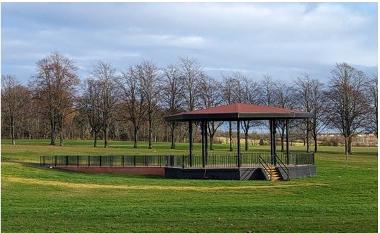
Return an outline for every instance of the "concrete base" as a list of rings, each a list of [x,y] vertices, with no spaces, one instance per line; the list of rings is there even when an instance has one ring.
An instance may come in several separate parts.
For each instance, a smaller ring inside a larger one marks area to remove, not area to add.
[[[74,171],[74,172],[95,173],[106,173],[125,174],[146,175],[164,176],[165,174],[165,168],[163,167],[88,167],[67,166],[63,167],[54,167],[61,170]]]
[[[299,165],[297,166],[290,166],[288,167],[289,173],[289,175],[291,179],[294,178],[309,177],[316,176],[316,166],[314,165]]]
[[[184,168],[186,169],[178,168],[165,168],[165,177],[168,178],[192,179],[210,179],[233,180],[265,180],[266,178],[261,168],[209,168],[205,169],[201,168]]]
[[[167,178],[192,179],[209,179],[232,180],[267,180],[268,176],[265,171],[265,170],[260,167],[246,168],[186,168],[160,167],[101,167],[61,166],[54,168],[58,169],[70,171],[90,173],[110,173],[125,174],[148,175],[163,176]],[[289,174],[290,179],[303,177],[314,176],[316,175],[316,165],[299,165],[297,166],[288,166]],[[278,171],[281,173],[282,177],[286,177],[286,173],[277,167]]]
[[[193,179],[210,179],[233,180],[267,180],[268,178],[265,171],[260,166],[255,168],[205,168],[207,169],[199,168],[165,168],[165,177],[168,178]],[[300,165],[298,166],[288,166],[290,179],[303,177],[314,176],[316,175],[316,165]],[[281,173],[282,177],[286,177],[285,173],[279,169]]]

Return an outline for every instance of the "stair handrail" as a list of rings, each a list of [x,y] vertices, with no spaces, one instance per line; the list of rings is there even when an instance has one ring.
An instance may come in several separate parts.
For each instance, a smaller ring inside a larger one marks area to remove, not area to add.
[[[270,167],[261,156],[262,155],[258,155],[258,159],[260,164],[265,171],[268,175],[269,176],[269,180],[272,180],[272,176],[270,171]]]
[[[288,167],[283,162],[276,153],[275,155],[276,159],[279,166],[286,174],[287,176],[287,180],[290,180],[289,171]]]

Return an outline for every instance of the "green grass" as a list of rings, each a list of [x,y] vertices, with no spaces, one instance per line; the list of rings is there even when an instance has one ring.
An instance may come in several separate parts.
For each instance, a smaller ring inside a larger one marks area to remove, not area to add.
[[[141,144],[137,150],[132,148],[131,142],[111,142],[110,148],[92,148],[92,141],[67,141],[64,147],[50,146],[46,140],[18,141],[16,146],[11,146],[8,140],[3,140],[2,148],[2,232],[245,232],[249,231],[258,232],[377,232],[377,148],[354,148],[354,153],[346,161],[341,147],[320,147],[320,151],[316,156],[317,176],[312,178],[296,179],[286,182],[248,181],[187,180],[163,179],[165,178],[109,174],[90,174],[63,172],[52,169],[35,167],[29,162],[39,162],[39,155],[60,154],[157,154],[186,154],[187,144],[177,144],[177,150],[169,150],[169,143],[156,143],[153,150],[146,149],[146,144]],[[224,153],[227,149],[227,145],[215,145],[215,153]],[[249,148],[253,151],[268,151],[268,146]],[[305,150],[301,147],[293,147],[292,150]]]

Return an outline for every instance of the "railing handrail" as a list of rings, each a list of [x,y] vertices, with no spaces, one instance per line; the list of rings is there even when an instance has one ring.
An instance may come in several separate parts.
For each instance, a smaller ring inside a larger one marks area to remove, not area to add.
[[[271,180],[272,179],[270,169],[270,167],[261,156],[262,155],[258,155],[258,160],[260,164],[265,171],[268,175],[269,176],[269,180]]]
[[[122,167],[141,166],[175,167],[190,167],[190,163],[193,167],[200,167],[202,163],[201,159],[201,155],[192,155],[192,164],[189,160],[191,156],[187,155],[153,155],[155,154],[147,155],[80,155],[50,155],[40,156],[40,164],[44,166],[46,165],[53,166],[118,166]],[[263,152],[247,152],[242,153],[241,160],[242,167],[250,167],[265,166],[266,169],[271,164],[270,159],[270,154]],[[218,153],[213,153],[208,155],[208,162],[207,167],[224,168],[230,168],[237,167],[236,162],[236,155],[232,154],[225,154],[222,152]],[[313,153],[292,153],[291,157],[293,165],[309,164],[313,164]],[[289,174],[288,168],[283,161],[281,155],[276,155],[279,165]]]
[[[283,162],[276,153],[275,156],[280,168],[283,169],[287,176],[287,180],[290,180],[289,171],[288,167]]]

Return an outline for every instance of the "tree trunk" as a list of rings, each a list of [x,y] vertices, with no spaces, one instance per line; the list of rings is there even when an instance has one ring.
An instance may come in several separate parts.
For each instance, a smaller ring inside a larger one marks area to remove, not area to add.
[[[148,118],[148,149],[152,149],[152,117],[151,113],[147,114],[149,115]]]
[[[107,131],[108,128],[106,124],[103,131],[104,135],[104,148],[107,148],[108,145],[107,136],[108,138]]]
[[[346,159],[347,161],[348,149],[348,137],[345,136],[344,140],[345,142],[345,151]]]
[[[50,138],[51,140],[50,145],[55,145],[55,136],[56,138],[55,132],[56,134],[55,130],[55,126],[54,119],[51,119],[50,122],[51,126],[51,130],[50,135],[51,133]]]
[[[307,119],[306,126],[306,151],[309,152],[310,150],[309,134],[309,122]]]
[[[168,126],[166,123],[165,130],[165,141],[168,142],[169,142],[169,135]]]
[[[97,133],[95,130],[93,134],[94,139],[93,146],[96,147],[97,147]]]
[[[15,117],[11,116],[11,141],[12,145],[15,145],[15,125],[14,118]]]
[[[348,139],[348,154],[350,154],[351,156],[352,152],[352,136],[349,136]]]
[[[281,152],[284,152],[284,135],[285,134],[281,133],[281,138],[280,136],[281,144]]]
[[[210,145],[210,150],[214,150],[213,146],[213,142],[214,134],[210,134],[209,136],[210,142],[209,141]]]
[[[314,153],[317,153],[318,147],[317,141],[317,137],[315,134],[314,139]]]
[[[229,136],[230,150],[230,151],[234,150],[232,148],[232,123],[230,120],[229,125]]]
[[[60,132],[60,141],[59,145],[62,146],[63,146],[64,141],[63,130],[61,127]]]
[[[281,152],[284,152],[285,149],[284,149],[285,133],[285,128],[286,130],[285,125],[285,123],[284,123],[281,128],[281,133],[280,137],[281,143]]]
[[[175,127],[175,123],[171,123],[170,129],[171,139],[171,149],[175,149],[175,139],[174,135]]]
[[[137,148],[137,137],[138,129],[135,125],[134,130],[134,144],[133,148]]]
[[[245,132],[245,151],[248,151],[248,130],[249,129],[245,130],[244,134]]]
[[[59,146],[63,146],[64,135],[63,134],[63,125],[64,119],[62,113],[61,116],[59,118],[59,124],[58,122],[59,130]]]

